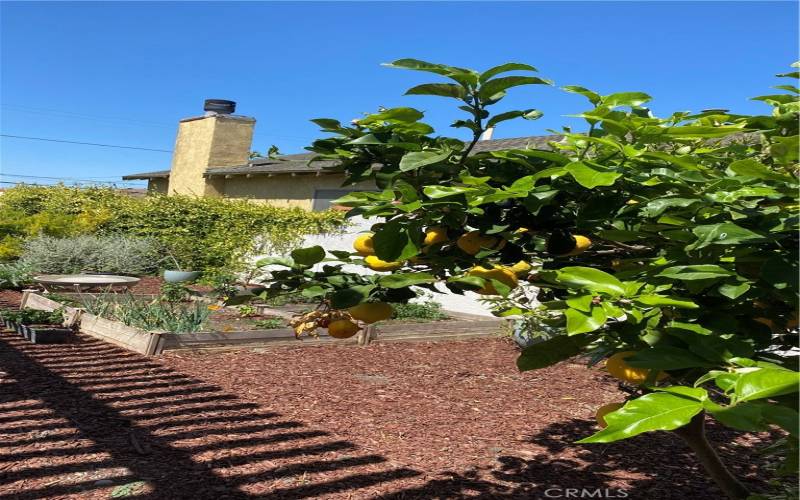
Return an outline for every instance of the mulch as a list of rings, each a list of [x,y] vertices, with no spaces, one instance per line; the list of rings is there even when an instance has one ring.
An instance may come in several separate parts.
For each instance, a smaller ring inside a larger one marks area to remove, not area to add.
[[[366,348],[350,346],[279,347],[257,351],[180,352],[149,359],[83,336],[66,345],[33,345],[6,332],[0,339],[0,498],[94,499],[129,496],[157,499],[366,499],[555,498],[570,488],[604,490],[604,497],[636,499],[719,499],[723,495],[702,474],[685,446],[667,433],[656,433],[608,445],[576,445],[572,442],[595,431],[594,408],[624,397],[615,382],[601,372],[570,361],[536,372],[518,373],[513,364],[517,349],[508,340],[496,338],[467,341],[373,344]],[[738,434],[712,426],[708,432],[726,462],[755,490],[763,489],[768,476],[755,470],[759,460],[753,452],[767,437],[763,434]]]

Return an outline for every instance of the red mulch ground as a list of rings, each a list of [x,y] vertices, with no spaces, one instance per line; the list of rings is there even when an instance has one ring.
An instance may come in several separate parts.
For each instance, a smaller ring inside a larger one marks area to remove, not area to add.
[[[7,332],[0,339],[0,497],[19,499],[104,498],[126,492],[151,499],[337,498],[426,499],[477,498],[542,499],[549,488],[625,489],[629,499],[719,499],[722,494],[701,475],[684,446],[663,432],[609,445],[578,446],[569,443],[594,431],[593,409],[623,397],[615,384],[601,372],[571,362],[523,375],[514,369],[515,348],[505,339],[488,339],[458,342],[373,344],[367,348],[336,346],[273,348],[259,352],[176,353],[148,359],[83,336],[68,345],[33,345]],[[767,478],[756,476],[753,450],[761,436],[735,434],[712,427],[709,437],[721,446],[724,459],[757,490]]]

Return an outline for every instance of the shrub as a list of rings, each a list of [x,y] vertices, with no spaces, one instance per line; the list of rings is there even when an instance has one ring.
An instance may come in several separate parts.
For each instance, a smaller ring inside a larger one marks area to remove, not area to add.
[[[32,282],[32,269],[28,264],[20,261],[8,263],[0,263],[0,289],[13,288],[20,288]]]
[[[304,236],[334,231],[343,225],[344,217],[339,211],[311,212],[298,208],[281,208],[238,200],[152,194],[143,198],[134,198],[109,188],[80,188],[60,186],[21,186],[8,189],[0,200],[0,258],[14,258],[21,253],[21,241],[36,235],[63,237],[87,234],[136,236],[154,239],[169,248],[184,269],[209,270],[231,267],[239,270],[244,269],[248,258],[253,254],[285,252],[301,241]]]
[[[393,319],[404,320],[409,320],[432,321],[448,319],[449,317],[442,309],[441,304],[432,300],[416,303],[398,303],[392,304],[394,311]]]
[[[253,323],[256,327],[267,330],[270,329],[278,329],[286,327],[286,323],[283,319],[277,318],[269,318],[267,319],[257,320]]]
[[[118,236],[98,236],[85,235],[67,238],[59,238],[47,236],[39,236],[26,242],[21,263],[36,272],[58,274],[66,274],[82,272],[92,272],[116,274],[141,275],[151,273],[158,269],[159,262],[163,257],[156,240]]]

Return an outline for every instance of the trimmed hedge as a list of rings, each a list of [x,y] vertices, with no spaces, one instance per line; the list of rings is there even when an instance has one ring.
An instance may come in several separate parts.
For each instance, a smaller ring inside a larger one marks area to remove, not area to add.
[[[337,211],[313,212],[298,208],[281,208],[239,200],[181,196],[149,195],[145,197],[132,197],[112,188],[81,188],[61,186],[21,186],[8,189],[0,198],[0,259],[9,260],[21,256],[24,240],[37,235],[66,237],[88,234],[152,238],[169,248],[183,268],[201,270],[242,268],[245,257],[253,252],[262,253],[285,252],[301,241],[304,236],[335,231],[344,225],[344,216]]]

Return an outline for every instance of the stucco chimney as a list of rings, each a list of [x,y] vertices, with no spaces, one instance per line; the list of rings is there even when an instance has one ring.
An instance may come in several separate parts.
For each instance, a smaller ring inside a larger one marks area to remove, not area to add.
[[[183,194],[201,196],[220,196],[224,189],[224,178],[207,178],[203,176],[207,168],[212,167],[243,165],[247,163],[251,149],[253,132],[256,120],[250,117],[233,115],[236,102],[209,98],[204,105],[205,116],[184,119],[180,121],[172,159],[168,190],[168,194]]]

